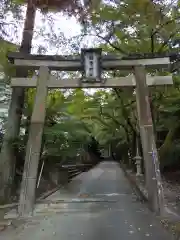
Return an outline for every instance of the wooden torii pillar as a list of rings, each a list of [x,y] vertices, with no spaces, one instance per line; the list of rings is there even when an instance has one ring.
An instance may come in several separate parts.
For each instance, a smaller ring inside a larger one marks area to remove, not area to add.
[[[30,210],[33,209],[35,198],[35,192],[37,180],[37,173],[38,169],[39,161],[41,146],[42,137],[44,125],[46,110],[46,99],[48,90],[47,85],[49,78],[49,70],[47,66],[42,66],[39,70],[39,75],[37,83],[37,88],[34,106],[32,114],[30,127],[27,145],[26,150],[25,162],[23,176],[21,189],[20,196],[20,203],[18,211],[19,211],[20,215],[28,215]]]
[[[36,97],[33,110],[28,141],[26,150],[26,154],[24,170],[19,206],[19,216],[26,216],[33,212],[35,197],[35,192],[37,177],[37,173],[43,129],[45,119],[46,99],[48,88],[95,88],[136,87],[136,92],[137,108],[140,130],[141,139],[143,150],[143,155],[145,163],[146,181],[149,203],[152,209],[158,213],[162,213],[164,205],[163,200],[163,192],[160,175],[158,157],[154,135],[148,93],[148,87],[156,85],[172,85],[172,76],[157,76],[151,77],[144,72],[146,68],[156,69],[167,68],[170,63],[169,57],[165,56],[159,57],[146,56],[145,58],[142,57],[132,56],[128,58],[119,58],[115,56],[102,56],[102,69],[106,71],[111,70],[129,70],[132,74],[126,77],[112,78],[103,79],[103,81],[90,83],[82,81],[82,79],[58,79],[50,74],[50,70],[67,71],[82,71],[82,64],[80,56],[53,56],[31,55],[23,55],[20,53],[9,53],[9,58],[15,66],[20,67],[37,70],[39,69],[39,76],[31,78],[12,78],[11,83],[11,87],[18,87],[33,88],[37,87]]]
[[[157,151],[154,133],[153,123],[152,118],[149,99],[148,87],[146,83],[146,74],[144,66],[141,65],[134,68],[134,73],[136,80],[136,94],[137,110],[138,116],[141,141],[143,151],[143,155],[145,166],[145,170],[146,184],[148,192],[149,207],[157,213],[163,215],[164,211],[164,198],[163,189],[161,181],[161,177],[160,173],[158,156]]]

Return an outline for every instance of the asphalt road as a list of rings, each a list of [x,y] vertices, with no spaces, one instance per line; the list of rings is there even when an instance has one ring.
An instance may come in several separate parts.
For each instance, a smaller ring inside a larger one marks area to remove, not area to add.
[[[54,201],[61,199],[64,199],[65,203],[54,203],[48,206],[46,204],[37,206],[34,217],[28,219],[25,223],[14,229],[9,229],[0,235],[0,240],[51,240],[99,240],[101,239],[108,240],[126,240],[130,239],[137,240],[151,239],[156,240],[170,240],[174,238],[166,231],[152,213],[148,210],[144,204],[139,201],[130,186],[122,171],[119,167],[117,163],[109,162],[103,162],[89,172],[82,174],[74,179],[68,186],[68,187],[57,192],[47,199]]]

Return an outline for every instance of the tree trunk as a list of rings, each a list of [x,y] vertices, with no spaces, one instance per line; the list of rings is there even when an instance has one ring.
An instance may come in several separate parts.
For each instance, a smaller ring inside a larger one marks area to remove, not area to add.
[[[12,144],[17,138],[19,134],[21,120],[24,103],[24,97],[25,93],[23,88],[18,87],[13,89],[9,110],[8,115],[8,119],[7,123],[6,130],[1,151],[0,162],[0,198],[3,202],[10,198],[11,192],[15,171],[15,165],[16,159]],[[33,35],[34,26],[36,9],[34,3],[33,5],[32,0],[28,0],[26,15],[23,34],[22,38],[22,42],[19,51],[23,53],[30,53]],[[21,69],[17,69],[16,74],[17,77],[27,77],[27,71],[22,68]]]

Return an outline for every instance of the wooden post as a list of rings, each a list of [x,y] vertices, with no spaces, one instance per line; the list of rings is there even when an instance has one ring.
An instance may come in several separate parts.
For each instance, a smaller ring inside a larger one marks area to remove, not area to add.
[[[37,174],[41,147],[42,137],[45,118],[46,106],[46,100],[48,88],[47,89],[47,84],[49,77],[49,71],[48,67],[40,67],[38,82],[36,96],[32,115],[30,128],[27,146],[23,177],[21,189],[19,206],[18,211],[19,216],[23,217],[32,213],[33,213],[33,210],[35,198],[35,194],[37,178]]]
[[[155,140],[152,119],[150,105],[149,100],[148,87],[146,81],[146,75],[144,66],[135,66],[134,71],[136,82],[136,93],[137,109],[139,121],[141,140],[143,150],[143,154],[145,165],[146,184],[148,192],[148,198],[151,209],[157,213],[163,214],[164,206],[164,202],[163,189],[162,185],[161,180],[158,157]]]

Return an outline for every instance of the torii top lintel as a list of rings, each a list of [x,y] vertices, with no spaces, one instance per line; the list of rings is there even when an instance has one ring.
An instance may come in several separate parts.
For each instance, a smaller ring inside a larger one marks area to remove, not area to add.
[[[8,60],[16,66],[25,66],[31,69],[39,69],[40,66],[48,66],[51,70],[72,71],[81,71],[83,67],[81,61],[81,55],[65,55],[67,56],[59,55],[40,55],[26,54],[18,52],[10,52],[8,55]],[[147,68],[157,69],[164,68],[169,68],[170,62],[171,64],[171,59],[175,59],[175,55],[161,54],[151,54],[133,54],[126,56],[121,57],[120,55],[102,55],[102,70],[116,70],[120,69],[125,70],[132,69],[132,66],[143,65]],[[177,53],[176,56],[177,58]]]

